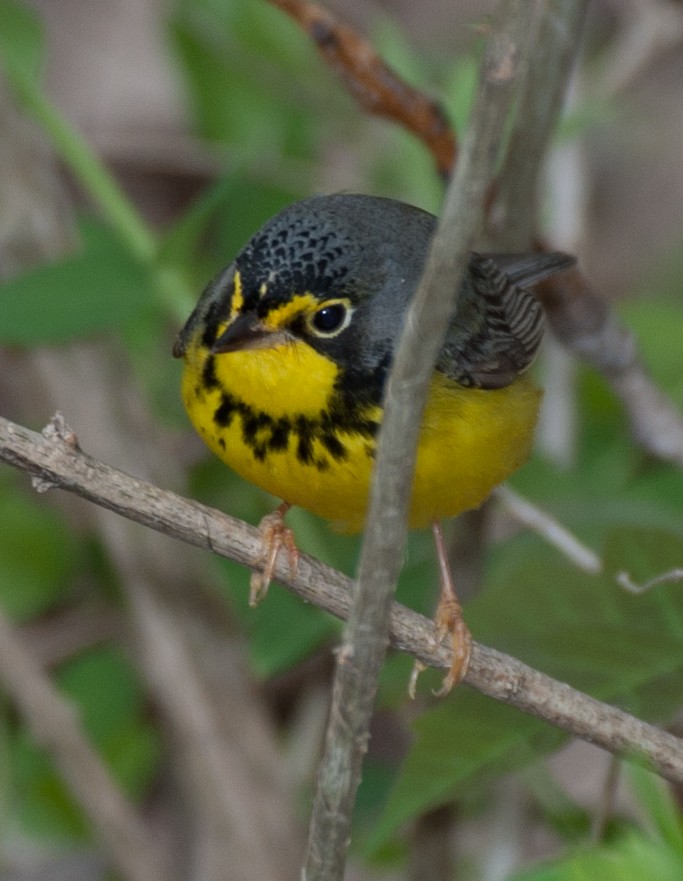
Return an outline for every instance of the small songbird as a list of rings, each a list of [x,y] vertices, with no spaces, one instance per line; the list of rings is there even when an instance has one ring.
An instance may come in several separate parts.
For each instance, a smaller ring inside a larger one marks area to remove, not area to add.
[[[285,502],[263,521],[264,567],[254,587],[257,593],[267,588],[279,547],[285,542],[295,566],[296,549],[281,517],[290,505],[301,506],[327,520],[343,532],[363,530],[383,405],[383,390],[410,300],[418,285],[436,219],[427,212],[394,200],[363,195],[342,194],[307,198],[282,210],[255,234],[231,264],[209,284],[176,341],[174,356],[184,358],[182,397],[192,423],[212,451],[238,474]],[[453,635],[454,664],[444,683],[445,691],[462,677],[468,661],[471,638],[465,625],[446,562],[439,522],[477,506],[528,458],[541,394],[526,373],[538,350],[543,328],[542,306],[527,287],[575,263],[564,253],[472,254],[460,288],[457,306],[435,367],[422,420],[409,513],[410,528],[433,527],[439,555],[442,589],[437,615],[437,636]]]

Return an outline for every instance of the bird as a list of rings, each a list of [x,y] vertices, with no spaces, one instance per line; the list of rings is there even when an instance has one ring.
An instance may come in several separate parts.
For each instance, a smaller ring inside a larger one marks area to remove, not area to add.
[[[190,421],[209,448],[236,473],[283,502],[262,520],[263,560],[252,581],[251,600],[255,604],[267,590],[279,550],[284,544],[293,570],[299,558],[295,540],[283,517],[291,505],[308,509],[342,532],[355,533],[364,529],[386,384],[410,300],[417,288],[437,221],[431,213],[397,200],[363,194],[339,193],[308,197],[287,206],[262,226],[229,264],[208,284],[174,344],[173,356],[184,359],[180,391]],[[434,368],[421,424],[408,516],[409,529],[433,528],[442,588],[435,618],[437,643],[450,633],[454,657],[441,691],[446,692],[464,676],[472,644],[446,557],[440,522],[479,506],[530,454],[541,393],[527,372],[537,353],[543,333],[543,308],[530,286],[573,265],[576,258],[561,252],[483,254],[471,252],[462,280],[453,279],[453,295],[459,283],[457,304]]]

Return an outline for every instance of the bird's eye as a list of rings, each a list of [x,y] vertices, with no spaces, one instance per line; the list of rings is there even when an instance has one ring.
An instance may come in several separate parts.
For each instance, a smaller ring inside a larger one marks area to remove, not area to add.
[[[311,328],[316,335],[326,337],[331,337],[335,336],[348,326],[351,316],[351,310],[348,304],[344,301],[328,301],[311,315],[310,322]]]

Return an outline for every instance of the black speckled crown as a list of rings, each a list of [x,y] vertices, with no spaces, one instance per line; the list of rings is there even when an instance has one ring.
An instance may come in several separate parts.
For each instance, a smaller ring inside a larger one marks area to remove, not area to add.
[[[270,305],[289,299],[293,293],[307,292],[323,296],[334,286],[336,292],[341,292],[358,255],[358,239],[351,234],[342,212],[330,210],[330,200],[316,197],[295,204],[285,209],[265,225],[247,244],[236,258],[236,264],[241,276],[246,309],[255,306],[261,297],[260,288],[265,281],[267,288],[266,296]]]

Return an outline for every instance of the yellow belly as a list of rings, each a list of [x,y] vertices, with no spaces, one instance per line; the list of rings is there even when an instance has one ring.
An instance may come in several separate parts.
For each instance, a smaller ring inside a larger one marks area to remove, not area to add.
[[[314,418],[330,386],[329,362],[304,345],[299,352],[294,344],[287,353],[276,350],[234,353],[216,356],[218,386],[208,387],[199,381],[207,353],[189,350],[183,380],[183,398],[192,423],[214,453],[242,477],[288,503],[305,508],[331,522],[339,531],[354,532],[363,528],[374,459],[375,439],[352,431],[337,433],[345,455],[336,457],[321,432],[306,437],[306,462],[301,458],[301,438],[293,429],[282,434],[278,449],[267,448],[274,435],[273,421],[299,413]],[[466,389],[435,373],[428,397],[418,449],[409,520],[410,528],[421,528],[435,520],[451,517],[481,504],[495,487],[528,458],[541,394],[525,376],[506,388],[493,390]],[[217,420],[216,413],[224,400],[223,390],[260,412],[269,414],[269,421],[252,419],[245,441],[245,410],[236,405],[226,418]],[[363,413],[365,419],[381,422],[380,408]],[[287,375],[297,376],[297,383],[281,381]]]

